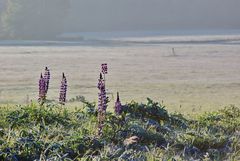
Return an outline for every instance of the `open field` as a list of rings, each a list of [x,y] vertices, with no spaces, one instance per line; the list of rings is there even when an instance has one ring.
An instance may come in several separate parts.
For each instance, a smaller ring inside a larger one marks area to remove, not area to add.
[[[199,112],[217,109],[230,104],[240,105],[240,45],[212,44],[160,44],[156,45],[137,45],[115,46],[37,46],[0,46],[0,104],[17,104],[26,102],[27,97],[36,101],[38,94],[38,80],[41,72],[44,72],[45,65],[50,68],[52,77],[50,84],[49,99],[58,99],[58,94],[60,83],[61,73],[65,72],[67,77],[69,86],[68,93],[68,99],[79,95],[83,95],[90,101],[97,101],[97,90],[96,85],[99,73],[100,63],[107,62],[109,67],[109,73],[107,76],[107,84],[108,92],[116,94],[119,90],[123,102],[128,102],[132,100],[143,102],[149,97],[157,101],[162,101],[169,109],[187,113],[196,111]],[[171,53],[174,46],[176,57]]]

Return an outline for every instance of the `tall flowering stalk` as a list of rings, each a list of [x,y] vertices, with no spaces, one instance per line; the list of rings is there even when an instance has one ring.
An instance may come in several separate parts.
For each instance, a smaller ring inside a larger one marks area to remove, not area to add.
[[[98,92],[99,100],[98,108],[104,110],[102,111],[106,111],[107,105],[107,99],[106,95],[105,84],[101,73],[100,72],[100,76],[98,84],[99,94]]]
[[[39,97],[38,102],[39,100],[40,105],[43,105],[45,101],[46,97],[46,84],[45,80],[42,75],[42,73],[41,73],[39,81]]]
[[[102,64],[101,63],[102,72],[101,70],[100,76],[98,80],[98,87],[99,91],[98,96],[98,135],[100,136],[102,135],[102,131],[104,124],[106,112],[107,106],[107,101],[106,90],[105,86],[106,88],[106,83],[105,74],[109,73],[108,72],[108,68],[106,63]],[[104,79],[102,75],[102,73],[104,75]]]
[[[45,67],[44,79],[46,84],[45,94],[46,93],[47,94],[49,86],[50,76],[50,69],[49,71],[48,67]]]
[[[105,93],[105,102],[107,103],[106,91],[105,86],[106,88],[106,80],[105,75],[108,74],[108,70],[107,63],[103,63],[102,65],[101,63],[102,70],[103,78],[102,82],[103,81]],[[102,74],[100,77],[102,78]]]
[[[107,99],[106,95],[105,84],[101,73],[100,72],[100,77],[98,81],[98,87],[99,91],[98,96],[98,135],[101,136],[102,134],[102,130],[104,123],[106,113],[107,103]]]
[[[102,65],[101,63],[102,72],[104,79],[104,84],[106,84],[106,82],[105,75],[108,74],[108,70],[107,63],[103,63]]]
[[[122,111],[122,107],[119,96],[119,92],[117,92],[117,99],[115,103],[115,111],[116,115],[120,115]]]
[[[65,105],[66,101],[67,86],[67,80],[64,73],[62,75],[62,79],[60,89],[59,102],[61,105]]]

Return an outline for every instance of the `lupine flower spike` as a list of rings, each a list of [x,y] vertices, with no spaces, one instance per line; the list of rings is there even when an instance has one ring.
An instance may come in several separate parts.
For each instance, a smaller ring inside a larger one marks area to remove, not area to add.
[[[38,102],[39,100],[40,105],[43,105],[45,101],[46,97],[46,84],[45,80],[42,75],[42,73],[41,73],[39,81],[39,97]]]
[[[107,74],[108,72],[108,68],[106,63],[105,63],[101,65],[102,67],[102,72],[103,74]]]
[[[47,94],[49,86],[50,76],[50,71],[46,66],[45,70],[44,77],[46,85],[46,89],[45,90],[46,94]]]
[[[108,74],[108,70],[107,63],[102,63],[104,64],[101,64],[102,69],[102,73],[104,77],[104,84],[106,84],[105,74]]]
[[[102,75],[100,72],[100,76],[98,84],[98,89],[100,90],[99,93],[99,105],[98,107],[104,111],[106,111],[107,106],[106,102],[107,104],[107,99],[106,94],[104,81],[102,77]]]
[[[100,75],[100,77],[98,81],[98,87],[99,91],[98,96],[98,135],[101,136],[102,134],[102,130],[105,118],[106,110],[107,106],[106,95],[105,86],[102,76],[101,72]]]
[[[103,81],[105,89],[105,91],[107,91],[106,86],[106,81],[105,74],[108,74],[108,70],[107,63],[103,63],[102,65],[101,63],[103,77]],[[107,104],[108,97],[107,96],[105,101],[106,101]]]
[[[120,115],[122,111],[122,107],[119,96],[119,92],[117,92],[117,99],[115,103],[115,113],[118,115]]]
[[[59,102],[61,105],[65,105],[66,101],[67,86],[67,80],[64,73],[62,75],[62,79],[60,89]]]

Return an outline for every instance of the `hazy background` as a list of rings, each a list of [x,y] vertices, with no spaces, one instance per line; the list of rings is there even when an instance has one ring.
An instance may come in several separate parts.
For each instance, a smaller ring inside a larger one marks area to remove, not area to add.
[[[120,0],[122,1],[104,0],[101,1],[97,0],[71,0],[72,5],[71,11],[69,20],[68,18],[69,29],[77,31],[81,30],[85,31],[120,30],[149,30],[172,29],[232,29],[240,27],[240,9],[239,11],[240,4],[240,0]]]
[[[37,100],[38,94],[38,82],[40,74],[47,65],[51,71],[51,82],[47,99],[58,100],[59,85],[62,72],[66,74],[68,81],[68,87],[67,100],[80,95],[85,96],[87,100],[97,102],[97,90],[96,86],[99,74],[100,64],[106,62],[110,68],[107,77],[107,88],[113,105],[117,91],[120,92],[121,100],[126,103],[132,100],[143,102],[149,97],[157,101],[163,101],[168,108],[181,112],[202,111],[207,111],[231,104],[240,105],[240,25],[240,0],[102,0],[0,0],[0,76],[0,104],[14,104],[28,102],[27,100]]]
[[[107,0],[36,0],[0,0],[1,27],[0,30],[2,39],[20,39],[45,39],[54,38],[61,33],[78,32],[127,31],[154,31],[175,30],[219,30],[240,29],[240,0],[123,0],[119,1]]]

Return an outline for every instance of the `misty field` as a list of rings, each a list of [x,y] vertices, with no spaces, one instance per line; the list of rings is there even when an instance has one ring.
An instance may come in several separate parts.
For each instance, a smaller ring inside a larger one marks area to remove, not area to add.
[[[106,61],[109,65],[109,73],[106,82],[111,100],[111,93],[115,94],[118,90],[124,103],[133,100],[140,102],[145,102],[146,98],[149,97],[164,104],[171,110],[185,112],[199,112],[209,110],[218,109],[230,104],[240,105],[240,45],[193,45],[189,44],[181,45],[172,45],[140,45],[118,46],[35,46],[18,46],[14,47],[8,46],[0,46],[0,104],[17,104],[24,103],[28,100],[36,100],[38,95],[38,79],[45,66],[49,67],[52,73],[48,99],[58,99],[59,81],[61,77],[61,72],[65,72],[68,78],[69,84],[69,88],[67,98],[70,99],[80,95],[85,96],[88,101],[97,101],[97,90],[96,85],[99,72],[99,64]],[[175,55],[172,53],[172,47],[175,51]]]

